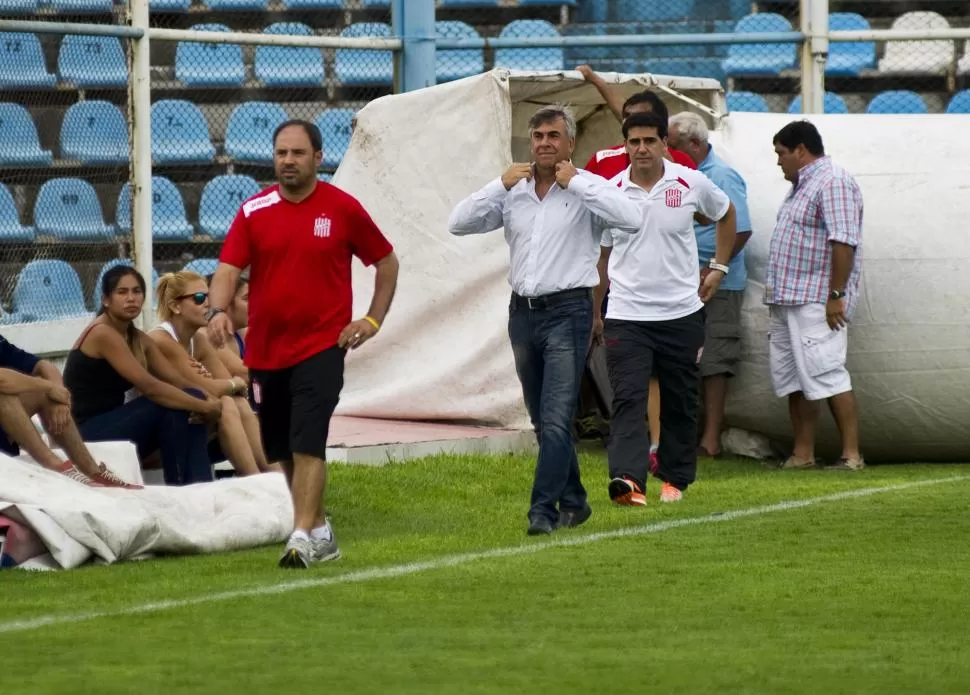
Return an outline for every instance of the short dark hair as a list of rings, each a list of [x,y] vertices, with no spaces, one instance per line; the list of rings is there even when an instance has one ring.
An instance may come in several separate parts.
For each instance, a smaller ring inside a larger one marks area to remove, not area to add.
[[[669,120],[669,113],[667,107],[660,97],[655,93],[646,89],[645,91],[634,94],[625,101],[622,107],[622,114],[626,114],[628,108],[637,104],[646,103],[650,104],[653,113],[658,114],[665,122]]]
[[[773,145],[780,145],[790,151],[794,150],[800,145],[804,145],[809,153],[817,157],[824,156],[824,148],[821,136],[814,124],[806,120],[800,120],[789,123],[776,133],[773,139]]]
[[[286,128],[293,126],[301,127],[307,135],[309,139],[314,152],[321,151],[323,146],[322,136],[318,127],[312,122],[301,119],[292,119],[286,121],[278,126],[274,131],[272,140],[274,148],[279,134]]]
[[[624,141],[628,138],[629,131],[637,127],[644,127],[655,128],[659,137],[662,139],[667,137],[668,131],[668,125],[666,117],[662,117],[655,112],[651,113],[644,113],[634,114],[625,119],[623,123],[622,130]]]

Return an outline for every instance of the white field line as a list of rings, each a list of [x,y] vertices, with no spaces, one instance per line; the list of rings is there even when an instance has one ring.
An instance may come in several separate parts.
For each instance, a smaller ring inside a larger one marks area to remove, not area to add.
[[[0,622],[0,634],[33,631],[44,627],[86,622],[99,619],[152,613],[235,599],[281,594],[299,590],[336,585],[358,583],[410,575],[422,572],[458,566],[480,561],[535,554],[551,549],[586,545],[608,540],[641,536],[686,527],[703,525],[800,509],[825,503],[845,501],[882,494],[970,480],[970,474],[884,486],[857,489],[807,499],[787,501],[750,508],[659,522],[638,526],[582,535],[556,535],[546,541],[482,551],[448,555],[419,562],[367,569],[322,577],[283,582],[228,591],[205,594],[190,598],[155,601],[112,610],[81,613],[50,614],[16,621]]]

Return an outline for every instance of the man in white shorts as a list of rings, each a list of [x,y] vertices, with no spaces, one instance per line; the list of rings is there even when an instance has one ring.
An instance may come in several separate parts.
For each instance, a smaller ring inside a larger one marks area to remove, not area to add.
[[[815,467],[814,444],[818,415],[818,401],[827,400],[842,437],[842,455],[832,469],[857,470],[865,466],[860,452],[857,407],[846,362],[848,324],[857,299],[860,275],[863,213],[862,192],[852,176],[825,156],[822,140],[814,124],[799,120],[785,126],[774,136],[773,145],[785,178],[794,184],[780,207],[771,240],[765,284],[765,302],[770,309],[769,350],[772,383],[777,397],[788,397],[794,436],[793,454],[781,464],[781,468],[798,469]]]

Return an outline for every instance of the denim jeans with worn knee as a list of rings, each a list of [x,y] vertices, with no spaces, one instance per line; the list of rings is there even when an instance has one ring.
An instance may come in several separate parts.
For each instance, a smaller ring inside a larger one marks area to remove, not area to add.
[[[582,509],[586,504],[586,492],[581,482],[579,466],[573,439],[573,426],[592,325],[592,298],[581,296],[547,304],[539,302],[533,309],[514,296],[510,305],[509,332],[517,373],[523,389],[524,399],[539,445],[529,517],[541,515],[556,523],[560,511]]]
[[[189,422],[190,412],[163,407],[143,396],[130,401],[120,408],[92,417],[78,427],[82,438],[88,442],[125,440],[134,442],[141,459],[160,449],[166,485],[185,485],[213,480],[213,474],[207,451],[207,429],[205,424],[193,424]],[[206,397],[198,389],[185,389],[186,393],[201,399]]]

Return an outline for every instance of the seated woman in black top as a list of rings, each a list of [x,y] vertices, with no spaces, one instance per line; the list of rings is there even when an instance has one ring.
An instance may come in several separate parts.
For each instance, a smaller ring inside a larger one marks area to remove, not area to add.
[[[63,379],[72,396],[72,412],[85,441],[127,440],[134,442],[142,459],[160,449],[166,485],[181,485],[212,480],[212,471],[207,452],[207,430],[202,418],[217,418],[221,411],[220,400],[208,398],[200,390],[188,388],[182,390],[171,385],[179,382],[178,373],[159,352],[152,340],[132,325],[144,303],[145,281],[137,271],[128,266],[118,266],[105,273],[102,283],[102,305],[97,317],[82,334],[68,355]],[[126,402],[126,395],[134,388],[142,395]]]

